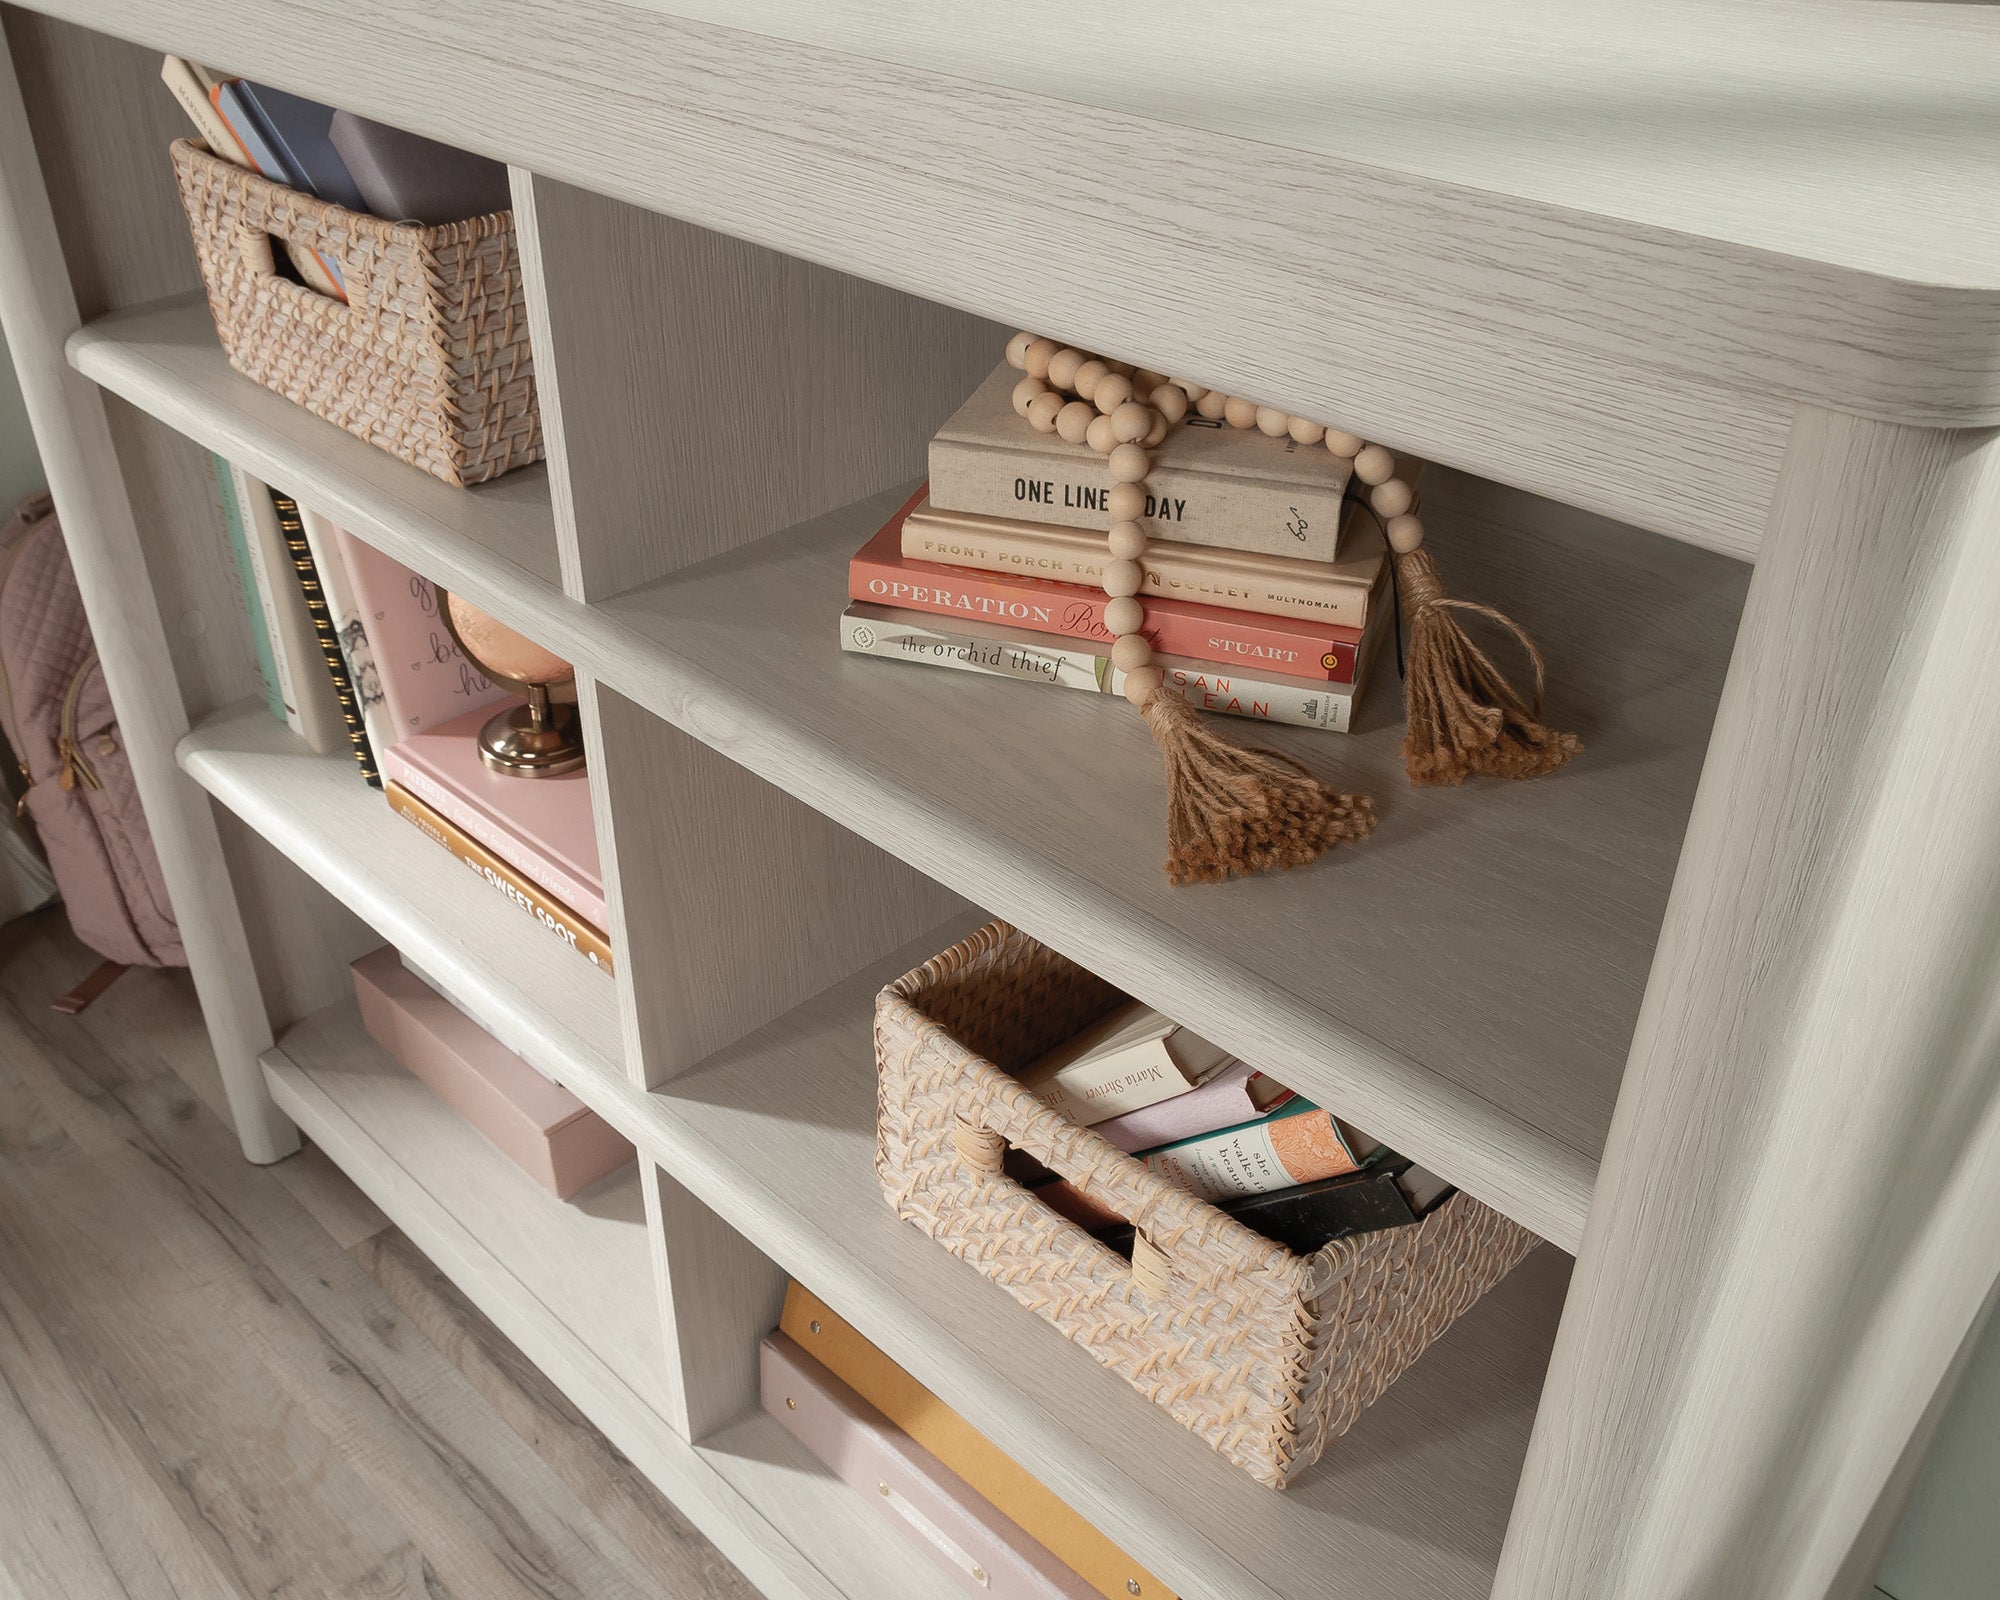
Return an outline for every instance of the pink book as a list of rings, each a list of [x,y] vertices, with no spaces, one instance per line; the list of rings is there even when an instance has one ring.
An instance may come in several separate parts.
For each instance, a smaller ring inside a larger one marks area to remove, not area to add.
[[[635,1159],[635,1147],[569,1091],[542,1076],[402,965],[396,951],[385,946],[353,963],[350,969],[364,1024],[377,1043],[512,1160],[560,1198],[565,1199]]]
[[[607,909],[586,773],[582,770],[556,777],[524,778],[497,774],[482,763],[473,737],[493,712],[484,706],[438,728],[405,737],[378,757],[383,778],[392,780],[598,929],[608,929]]]
[[[901,551],[902,526],[909,513],[926,498],[921,488],[850,561],[850,599],[939,615],[1004,624],[1036,632],[1109,643],[1113,636],[1101,620],[1107,598],[1101,591],[1035,577],[973,570],[906,558]],[[1338,683],[1353,683],[1362,630],[1311,619],[1264,616],[1201,603],[1150,597],[1146,599],[1147,636],[1157,653],[1235,667],[1246,674],[1257,668],[1286,675]]]
[[[495,707],[511,698],[510,692],[489,682],[465,657],[440,619],[436,590],[430,581],[337,526],[334,534],[390,722],[398,739],[442,725],[478,707]],[[379,763],[384,750],[375,751]]]
[[[764,1409],[909,1541],[934,1558],[964,1592],[991,1600],[1096,1600],[1097,1591],[1001,1513],[934,1456],[813,1359],[785,1333],[774,1331],[760,1345],[761,1396]]]
[[[1261,1116],[1294,1098],[1293,1091],[1280,1087],[1244,1063],[1234,1062],[1195,1088],[1177,1096],[1096,1124],[1092,1130],[1123,1151],[1135,1153],[1232,1126]]]

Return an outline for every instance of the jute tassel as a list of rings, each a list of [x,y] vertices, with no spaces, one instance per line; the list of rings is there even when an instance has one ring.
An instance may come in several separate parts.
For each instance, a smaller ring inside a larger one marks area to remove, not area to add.
[[[1472,774],[1524,779],[1555,771],[1580,752],[1582,743],[1573,735],[1550,730],[1541,723],[1544,659],[1528,634],[1507,616],[1487,606],[1446,597],[1430,552],[1421,547],[1395,555],[1402,614],[1409,639],[1406,675],[1407,722],[1403,753],[1412,784],[1456,785]],[[1458,610],[1489,618],[1514,634],[1533,664],[1535,687],[1532,707],[1524,703],[1492,660],[1467,637],[1452,614]]]
[[[1218,734],[1180,697],[1163,685],[1148,695],[1140,708],[1165,759],[1168,791],[1168,878],[1173,885],[1220,882],[1232,876],[1307,864],[1335,844],[1358,840],[1371,831],[1377,819],[1370,799],[1329,790],[1297,763],[1273,751],[1237,745]]]

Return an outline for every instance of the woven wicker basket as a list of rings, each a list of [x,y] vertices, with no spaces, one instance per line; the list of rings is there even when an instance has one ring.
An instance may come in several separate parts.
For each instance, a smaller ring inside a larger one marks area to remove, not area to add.
[[[1463,1193],[1449,1198],[1416,1225],[1338,1241],[1300,1258],[1151,1172],[1140,1162],[1041,1104],[1010,1076],[1126,999],[1108,983],[997,921],[880,992],[874,1025],[879,1074],[877,1174],[896,1212],[1009,1291],[1263,1484],[1284,1488],[1427,1348],[1540,1241]],[[1139,1235],[1130,1263],[999,1172],[1005,1145],[1025,1151],[1134,1223]]]
[[[172,145],[172,156],[217,332],[235,370],[452,485],[472,485],[543,458],[523,288],[510,212],[437,227],[390,223],[285,188],[181,139]],[[339,267],[349,301],[345,304],[277,274],[272,238],[311,247]]]

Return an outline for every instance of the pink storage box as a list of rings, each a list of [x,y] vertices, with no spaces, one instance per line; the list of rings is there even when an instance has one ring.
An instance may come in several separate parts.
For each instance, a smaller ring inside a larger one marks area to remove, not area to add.
[[[635,1159],[635,1146],[568,1091],[540,1075],[403,966],[395,950],[384,946],[350,965],[363,1023],[375,1041],[511,1159],[559,1198],[565,1199]]]
[[[780,1330],[760,1342],[760,1385],[763,1406],[817,1458],[914,1544],[934,1558],[964,1592],[991,1600],[1097,1600],[1097,1591],[980,1496],[932,1454],[887,1419]]]

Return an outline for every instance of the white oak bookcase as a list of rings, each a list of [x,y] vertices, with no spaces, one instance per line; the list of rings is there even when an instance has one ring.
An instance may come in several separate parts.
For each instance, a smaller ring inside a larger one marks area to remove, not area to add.
[[[1994,999],[2000,840],[2000,16],[1976,7],[1646,8],[1395,5],[897,8],[857,1],[45,0],[4,14],[11,64],[0,100],[0,307],[186,935],[234,1123],[253,1161],[316,1140],[749,1575],[775,1597],[931,1597],[942,1586],[757,1410],[754,1347],[794,1273],[1192,1600],[1680,1600],[1849,1594],[1864,1582],[2000,1271],[2000,1108]],[[1400,780],[1385,694],[1365,733],[1295,745],[1383,803],[1376,838],[1303,873],[1175,893],[1160,878],[1158,761],[1138,720],[1094,700],[840,658],[841,563],[922,469],[924,441],[1017,324],[1342,423],[1440,462],[1426,516],[1453,587],[1513,611],[1547,647],[1556,720],[1586,736],[1586,758],[1547,784],[1415,795]],[[871,994],[976,918],[1004,916],[1330,1104],[1552,1241],[1451,1332],[1294,1491],[1260,1490],[1035,1319],[890,1216],[872,1179]],[[446,489],[232,374],[215,345],[164,153],[180,115],[154,77],[171,48],[512,162],[550,461],[470,493]],[[578,663],[620,976],[570,961],[256,704],[201,451],[275,482]],[[386,939],[634,1139],[643,1161],[570,1206],[553,1203],[372,1049],[346,991],[344,961]]]

